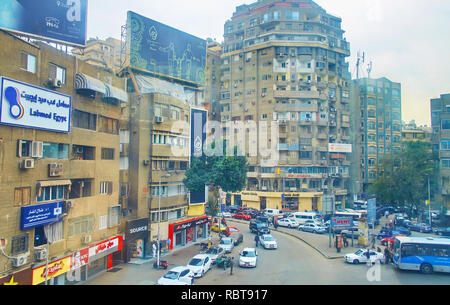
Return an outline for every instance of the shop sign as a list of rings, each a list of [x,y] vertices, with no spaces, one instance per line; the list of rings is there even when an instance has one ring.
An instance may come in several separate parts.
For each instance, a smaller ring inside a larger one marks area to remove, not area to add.
[[[71,269],[72,271],[82,267],[88,264],[89,264],[89,248],[84,248],[86,249],[83,249],[74,253],[73,254],[71,258]]]
[[[353,218],[351,217],[332,217],[331,220],[331,224],[332,228],[351,228],[353,225]]]
[[[126,227],[126,231],[125,240],[146,239],[148,236],[148,218],[142,218],[144,219],[140,219],[129,221],[127,222]]]
[[[174,226],[173,231],[175,232],[186,229],[203,224],[207,222],[208,222],[208,217],[202,217],[204,218],[196,219],[186,222],[172,225]]]
[[[122,250],[121,248],[121,244],[120,239],[123,237],[119,236],[97,244],[96,245],[89,248],[89,259],[90,261],[94,261],[98,259],[120,250]]]
[[[21,217],[20,226],[21,230],[25,230],[54,223],[59,221],[62,214],[63,206],[63,201],[46,204],[27,206],[21,208]]]
[[[352,144],[347,144],[333,143],[329,143],[328,151],[334,153],[352,153]]]
[[[46,281],[46,272],[47,274],[47,279],[51,279],[51,278],[59,276],[66,273],[66,272],[70,271],[71,265],[71,255],[62,259],[53,262],[48,264],[48,270],[45,265],[38,268],[33,269],[32,281],[32,285],[37,285]]]

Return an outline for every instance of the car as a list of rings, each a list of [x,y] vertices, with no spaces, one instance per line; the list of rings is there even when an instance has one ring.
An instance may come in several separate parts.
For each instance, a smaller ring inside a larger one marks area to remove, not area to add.
[[[256,267],[257,265],[258,254],[256,249],[254,248],[244,248],[240,253],[239,262],[239,266],[242,267]]]
[[[411,233],[410,229],[402,227],[396,226],[398,227],[393,227],[392,231],[395,232],[400,232],[401,235],[410,236],[411,234]]]
[[[243,241],[243,234],[239,233],[240,234],[236,234],[232,237],[234,241],[234,246],[236,246],[242,243]]]
[[[235,214],[234,213],[233,218],[237,219],[250,220],[251,220],[251,216],[247,214],[244,212],[239,212]]]
[[[215,223],[211,226],[211,230],[214,232],[219,232],[219,223]],[[228,229],[226,225],[220,224],[220,232],[225,233]]]
[[[207,255],[208,255],[211,261],[211,264],[215,264],[217,258],[225,253],[225,252],[224,248],[216,246],[212,246],[214,247],[210,247],[205,253]]]
[[[234,247],[234,242],[232,238],[228,237],[224,237],[219,241],[219,245],[218,246],[224,249],[225,253],[231,253]]]
[[[300,225],[299,224],[295,219],[284,218],[279,220],[278,221],[278,225],[282,227],[295,228],[296,228]]]
[[[233,226],[228,226],[228,232],[229,230],[230,234],[233,234],[240,233],[240,231],[237,227]]]
[[[435,230],[435,234],[442,236],[450,236],[450,227],[446,227],[448,228],[444,228]]]
[[[347,263],[358,264],[363,263],[367,263],[368,259],[367,258],[367,249],[360,249],[354,253],[347,254],[343,257]],[[384,254],[371,250],[369,250],[370,257],[370,261],[373,263],[380,262],[384,261]]]
[[[390,245],[388,244],[393,244],[396,237],[404,237],[404,235],[395,235],[391,237],[388,237],[381,239],[381,245],[386,246]]]
[[[354,227],[353,228],[341,230],[340,234],[344,237],[344,236],[351,239],[353,235],[353,238],[359,238],[359,232],[358,228]]]
[[[264,212],[266,216],[271,217],[278,216],[278,218],[283,218],[283,214],[284,215],[282,210],[274,209],[265,209]]]
[[[227,211],[233,214],[234,212],[235,214],[240,207],[238,206],[233,206],[235,205],[227,207]]]
[[[272,235],[268,234],[264,234],[259,236],[259,243],[261,244],[264,249],[277,249],[278,247],[277,243],[275,239]]]
[[[193,274],[190,268],[186,266],[178,266],[168,271],[165,275],[158,279],[157,284],[158,285],[193,285],[194,281],[193,276]]]
[[[269,226],[272,224],[272,218],[262,214],[258,214],[255,219],[256,219],[257,222],[259,222],[266,223],[268,227]]]
[[[193,277],[198,278],[203,277],[204,274],[211,269],[211,266],[212,262],[208,255],[206,254],[196,254],[190,261],[187,266],[191,271],[193,275]]]
[[[306,232],[310,232],[320,234],[326,233],[327,231],[326,227],[324,226],[319,225],[315,223],[306,223],[308,224],[301,225],[297,228],[300,230]]]
[[[219,217],[230,218],[232,217],[232,213],[231,213],[227,211],[223,212],[221,212],[216,215]]]
[[[409,226],[409,230],[424,233],[432,233],[432,228],[428,225],[424,223],[414,223]]]
[[[251,233],[257,233],[259,229],[263,228],[264,227],[268,229],[268,226],[266,222],[260,222],[256,220],[252,220],[249,225],[249,230],[250,228]]]

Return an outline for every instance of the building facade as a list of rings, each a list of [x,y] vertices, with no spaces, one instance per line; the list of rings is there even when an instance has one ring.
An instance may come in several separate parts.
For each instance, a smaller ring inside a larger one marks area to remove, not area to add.
[[[264,1],[237,7],[231,19],[225,22],[220,69],[220,119],[223,124],[248,124],[243,129],[259,128],[266,123],[268,127],[266,136],[260,131],[247,137],[243,146],[249,159],[250,169],[248,176],[247,191],[276,192],[287,194],[300,192],[313,193],[319,198],[324,193],[336,195],[336,206],[346,206],[351,147],[350,136],[350,76],[346,59],[350,54],[349,44],[343,36],[344,31],[341,27],[341,19],[329,14],[322,8],[312,1]],[[273,148],[275,157],[264,158],[261,147]],[[290,205],[279,195],[278,207],[288,210]],[[270,134],[278,127],[278,133]],[[229,137],[234,132],[228,130]]]
[[[16,281],[20,284],[73,284],[89,278],[99,272],[112,267],[114,260],[120,260],[123,238],[121,233],[122,209],[119,203],[119,121],[122,107],[128,100],[123,81],[107,70],[93,66],[41,42],[28,42],[0,30],[0,75],[2,79],[0,134],[0,209],[1,213],[0,230],[1,247],[0,262],[0,282]]]
[[[103,40],[96,38],[92,38],[87,41],[85,49],[81,51],[80,49],[75,49],[74,54],[78,58],[92,65],[98,66],[115,72],[119,71],[122,66],[122,61],[121,63],[122,56],[121,41],[117,39],[111,37]]]
[[[352,189],[354,195],[359,195],[367,192],[369,185],[374,182],[377,177],[378,171],[378,165],[383,156],[395,154],[402,149],[402,137],[401,84],[390,81],[386,78],[374,79],[363,78],[353,81],[352,98],[352,112],[353,130],[352,137],[355,149],[354,148],[352,167]]]

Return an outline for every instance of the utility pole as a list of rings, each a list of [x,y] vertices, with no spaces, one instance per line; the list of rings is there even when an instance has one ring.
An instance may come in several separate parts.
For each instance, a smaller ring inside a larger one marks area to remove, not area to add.
[[[429,214],[429,219],[430,227],[432,227],[431,210],[431,202],[430,185],[430,176],[428,176],[428,198]]]

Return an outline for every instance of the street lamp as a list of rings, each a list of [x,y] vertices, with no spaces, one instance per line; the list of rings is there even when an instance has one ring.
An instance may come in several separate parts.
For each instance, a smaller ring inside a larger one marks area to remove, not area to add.
[[[159,190],[158,199],[158,235],[157,240],[158,244],[157,251],[157,267],[159,270],[160,262],[160,227],[161,215],[160,211],[161,197],[162,192],[161,189],[161,182],[162,178],[168,178],[171,176],[168,172],[167,174],[161,176],[159,182],[159,187],[158,192]]]

